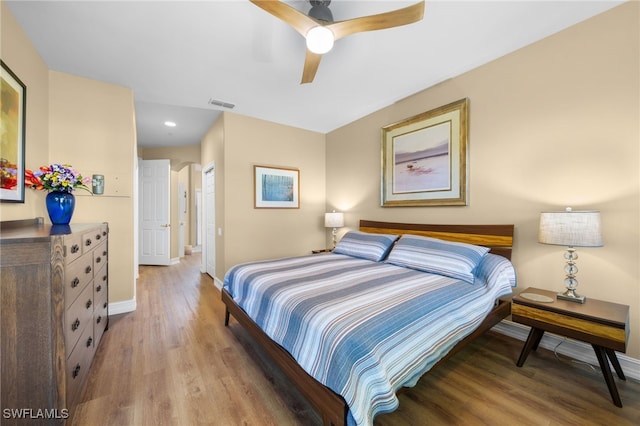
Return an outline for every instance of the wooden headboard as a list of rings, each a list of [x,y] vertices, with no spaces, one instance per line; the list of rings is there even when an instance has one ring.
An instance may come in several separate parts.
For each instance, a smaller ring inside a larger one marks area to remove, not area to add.
[[[450,225],[428,224],[412,224],[361,220],[359,229],[363,232],[391,234],[408,234],[425,236],[449,241],[460,242],[488,247],[491,249],[490,252],[511,259],[514,228],[514,224],[496,225]]]

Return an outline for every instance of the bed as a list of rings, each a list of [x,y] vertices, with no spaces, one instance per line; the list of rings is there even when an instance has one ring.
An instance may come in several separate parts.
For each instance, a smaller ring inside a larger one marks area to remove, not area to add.
[[[510,303],[500,298],[507,295],[515,285],[515,273],[510,261],[514,225],[423,225],[368,221],[362,220],[358,231],[347,232],[332,253],[247,263],[235,266],[226,273],[221,297],[226,306],[225,326],[232,316],[245,328],[320,414],[325,425],[372,424],[374,415],[397,409],[396,391],[413,386],[421,376],[510,314]]]

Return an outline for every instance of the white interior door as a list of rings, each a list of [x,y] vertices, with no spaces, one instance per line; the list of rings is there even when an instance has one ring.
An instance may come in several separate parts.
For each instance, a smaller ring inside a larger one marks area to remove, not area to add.
[[[203,178],[204,197],[203,202],[203,216],[205,235],[204,234],[203,255],[204,271],[215,279],[215,245],[216,235],[215,212],[215,170],[214,165],[209,165],[204,169]]]
[[[142,160],[140,164],[139,173],[140,220],[139,263],[145,265],[170,265],[170,160]]]

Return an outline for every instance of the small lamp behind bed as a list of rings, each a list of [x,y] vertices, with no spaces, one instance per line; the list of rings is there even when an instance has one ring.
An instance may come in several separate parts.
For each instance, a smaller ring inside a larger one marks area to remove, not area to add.
[[[564,269],[566,276],[564,282],[567,288],[566,292],[557,294],[558,299],[568,300],[579,303],[585,303],[585,297],[577,294],[576,289],[578,282],[575,275],[578,271],[575,261],[578,257],[574,247],[599,247],[603,245],[602,239],[600,213],[596,211],[573,211],[569,206],[565,211],[541,213],[540,218],[538,241],[544,244],[560,245],[568,247],[564,257],[567,261]]]
[[[335,210],[330,213],[325,213],[325,228],[333,228],[332,233],[332,250],[336,247],[337,228],[344,227],[344,214],[341,212],[335,212]]]

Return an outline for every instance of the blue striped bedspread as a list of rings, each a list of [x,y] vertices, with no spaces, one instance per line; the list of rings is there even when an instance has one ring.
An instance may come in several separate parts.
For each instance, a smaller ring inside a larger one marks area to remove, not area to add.
[[[515,273],[510,262],[503,257],[487,254],[477,269],[477,276],[473,284],[446,277],[392,265],[338,254],[326,254],[279,259],[238,265],[230,269],[224,278],[224,287],[238,304],[270,338],[286,349],[306,372],[344,398],[349,407],[349,424],[371,425],[376,414],[393,411],[399,406],[395,393],[402,386],[414,386],[420,377],[449,352],[454,345],[476,329],[493,307],[496,298],[509,294],[515,283]]]

